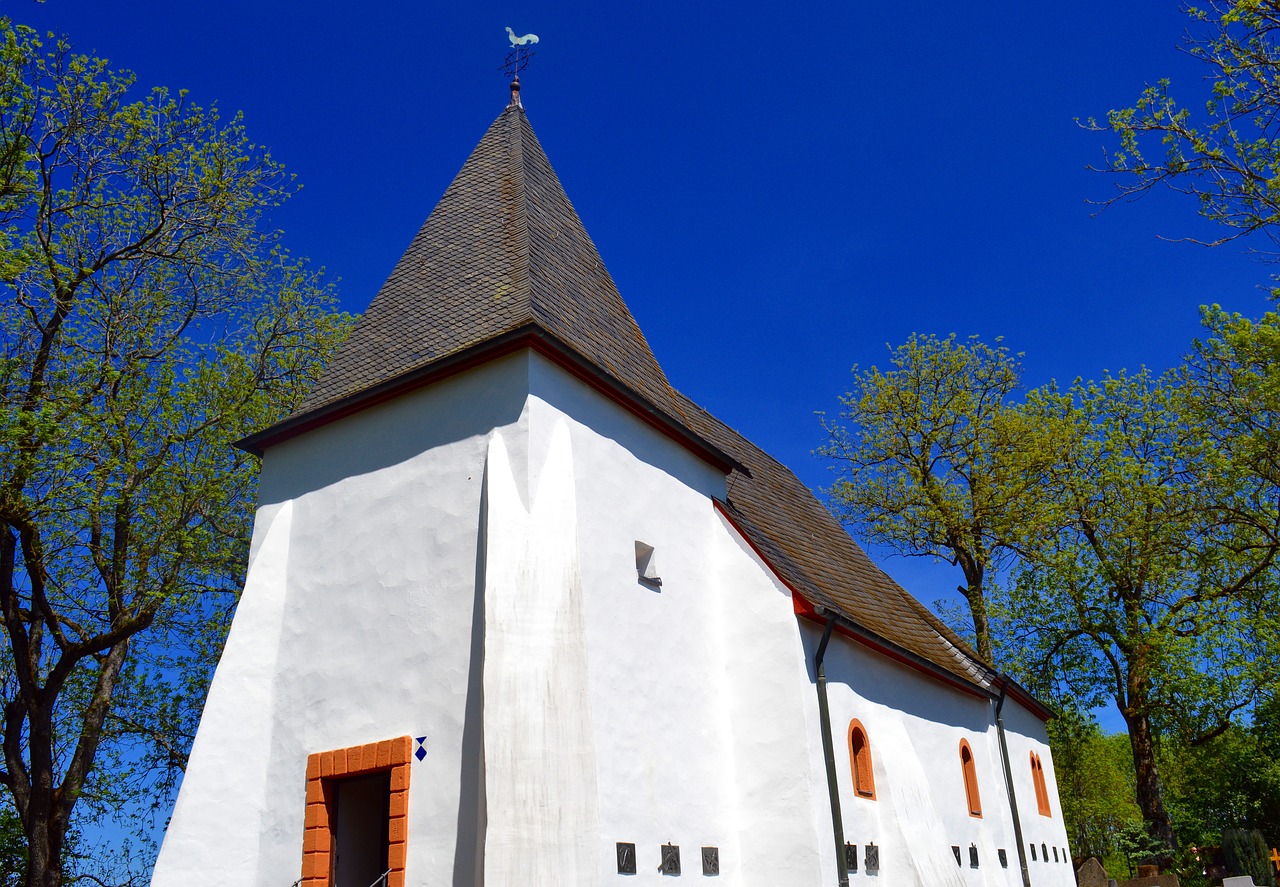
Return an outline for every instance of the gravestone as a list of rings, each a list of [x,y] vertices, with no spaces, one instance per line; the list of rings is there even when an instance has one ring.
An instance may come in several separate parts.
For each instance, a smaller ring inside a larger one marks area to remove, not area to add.
[[[1097,858],[1091,856],[1080,866],[1076,873],[1078,887],[1107,887],[1110,879],[1105,869]]]
[[[1227,877],[1223,879],[1223,887],[1255,887],[1254,883],[1250,875]]]

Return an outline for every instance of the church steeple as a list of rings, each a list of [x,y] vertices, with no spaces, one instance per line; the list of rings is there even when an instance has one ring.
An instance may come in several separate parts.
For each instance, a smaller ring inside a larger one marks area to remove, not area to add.
[[[512,100],[486,132],[296,415],[244,442],[253,451],[292,434],[287,428],[324,421],[321,414],[353,411],[361,397],[462,353],[524,330],[548,336],[561,348],[680,424],[679,406],[662,371],[562,187],[519,102],[518,79],[512,83]]]

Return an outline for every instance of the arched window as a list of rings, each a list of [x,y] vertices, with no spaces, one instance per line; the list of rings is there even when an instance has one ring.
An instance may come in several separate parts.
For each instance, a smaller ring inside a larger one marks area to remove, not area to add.
[[[874,778],[870,746],[865,729],[858,720],[854,719],[850,722],[848,730],[848,742],[852,777],[856,796],[875,800]]]
[[[1052,816],[1046,782],[1042,763],[1039,756],[1033,752],[1030,755],[1033,783],[1035,791],[1038,811],[1041,816]]]
[[[967,740],[961,739],[959,751],[967,805],[970,816],[977,818],[982,818],[981,803],[978,786],[975,763],[971,748]]]

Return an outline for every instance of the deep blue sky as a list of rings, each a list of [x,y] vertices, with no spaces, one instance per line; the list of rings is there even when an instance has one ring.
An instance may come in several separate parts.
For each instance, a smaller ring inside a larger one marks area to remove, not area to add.
[[[1158,239],[1209,232],[1187,200],[1166,194],[1091,216],[1111,185],[1087,168],[1111,142],[1073,122],[1133,101],[1145,83],[1168,76],[1189,95],[1202,72],[1174,48],[1186,22],[1168,0],[882,4],[661,2],[635,4],[254,2],[176,3],[171,0],[52,0],[0,5],[16,21],[69,34],[75,46],[136,72],[140,85],[189,89],[194,101],[244,113],[250,133],[296,174],[305,188],[276,218],[294,251],[328,267],[349,310],[363,309],[508,95],[499,68],[508,47],[504,25],[542,37],[523,81],[528,117],[672,383],[788,464],[812,487],[831,477],[811,451],[823,441],[815,411],[834,410],[852,365],[884,362],[885,346],[920,332],[998,337],[1025,356],[1028,385],[1146,364],[1160,369],[1176,362],[1198,331],[1197,306],[1212,301],[1255,315],[1263,312],[1269,270],[1234,245],[1212,250]],[[935,566],[881,559],[925,603],[952,593],[958,577]]]

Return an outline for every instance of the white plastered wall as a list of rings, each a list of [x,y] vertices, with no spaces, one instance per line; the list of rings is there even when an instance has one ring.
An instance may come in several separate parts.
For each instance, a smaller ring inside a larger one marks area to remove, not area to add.
[[[481,490],[488,442],[493,429],[518,427],[528,392],[527,361],[517,354],[272,447],[264,460],[255,538],[262,537],[208,701],[178,802],[152,878],[156,887],[288,886],[298,878],[301,864],[306,755],[401,736],[426,737],[427,756],[411,764],[407,873],[410,884],[475,884],[484,812],[481,766],[478,607]],[[286,539],[277,537],[276,524],[285,510],[292,515]]]
[[[551,461],[539,454],[565,431],[573,454],[581,583],[583,588],[588,681],[597,771],[599,826],[594,838],[595,870],[587,883],[657,884],[665,880],[658,870],[662,843],[679,845],[683,877],[701,877],[700,847],[718,846],[721,856],[721,884],[741,884],[732,802],[733,759],[727,750],[726,710],[719,623],[720,600],[712,542],[716,521],[711,495],[723,496],[724,476],[630,414],[537,357],[532,363],[529,415],[530,466]],[[653,546],[661,585],[642,583],[637,573],[635,542]],[[637,874],[627,877],[616,872],[617,842],[636,844]]]
[[[826,662],[837,771],[846,841],[864,846],[870,842],[879,846],[882,883],[979,887],[983,885],[1021,886],[1021,875],[995,720],[995,702],[964,693],[839,635],[828,647]],[[1027,862],[1033,887],[1071,887],[1075,875],[1065,852],[1066,835],[1051,783],[1056,815],[1038,818],[1026,758],[1034,746],[1050,765],[1043,723],[1013,699],[1006,699],[1003,712],[1024,840],[1047,841],[1051,862]],[[846,730],[854,717],[865,727],[871,749],[876,799],[860,798],[854,793]],[[960,761],[960,740],[967,740],[973,753],[983,816],[970,816]],[[810,660],[821,633],[815,624],[804,629]],[[860,849],[859,871],[852,879],[869,879]],[[979,865],[970,866],[970,845],[977,847]],[[831,870],[823,876],[834,880],[834,859],[826,860]],[[998,850],[1005,849],[1007,868],[1000,865]],[[957,864],[951,847],[960,847],[961,861]],[[1054,846],[1058,847],[1058,862],[1052,862]]]
[[[789,593],[713,506],[724,493],[724,476],[613,402],[533,353],[521,352],[273,447],[265,459],[249,582],[209,698],[177,808],[154,874],[157,887],[235,884],[287,887],[300,873],[306,755],[404,735],[426,737],[427,757],[411,764],[407,872],[409,884],[511,884],[534,863],[564,875],[542,875],[540,883],[660,884],[660,844],[679,844],[684,877],[701,878],[700,847],[720,848],[720,884],[777,887],[835,882],[835,865],[811,662],[817,632],[794,617]],[[881,883],[918,883],[921,865],[942,883],[1017,885],[1017,858],[997,816],[968,820],[959,774],[958,739],[967,735],[977,757],[984,810],[1001,807],[1004,795],[990,707],[841,640],[827,654],[838,765],[848,839],[882,846]],[[894,765],[926,772],[934,818],[913,833],[939,833],[906,853],[908,826],[892,818],[914,802],[878,753],[876,803],[853,798],[842,725],[855,715],[868,727],[876,753],[905,735],[914,750]],[[1011,702],[1005,707],[1025,826],[1036,816],[1029,775],[1018,767],[1035,746],[1053,776],[1041,725]],[[521,606],[539,607],[562,641],[583,640],[580,652],[542,650],[541,672],[519,670],[531,636],[510,635]],[[540,720],[496,696],[530,693],[529,677],[555,675],[544,695],[556,712]],[[662,585],[643,584],[636,573],[635,542],[654,546]],[[1054,794],[1055,817],[1028,828],[1028,839],[1066,846]],[[1031,866],[1035,886],[1068,887],[1070,865]],[[616,873],[615,842],[637,844],[637,875]],[[981,869],[966,867],[969,841],[981,847]],[[1011,868],[1001,874],[993,847],[1007,847]],[[552,783],[529,771],[544,755]],[[951,844],[965,848],[965,866],[956,872]]]

